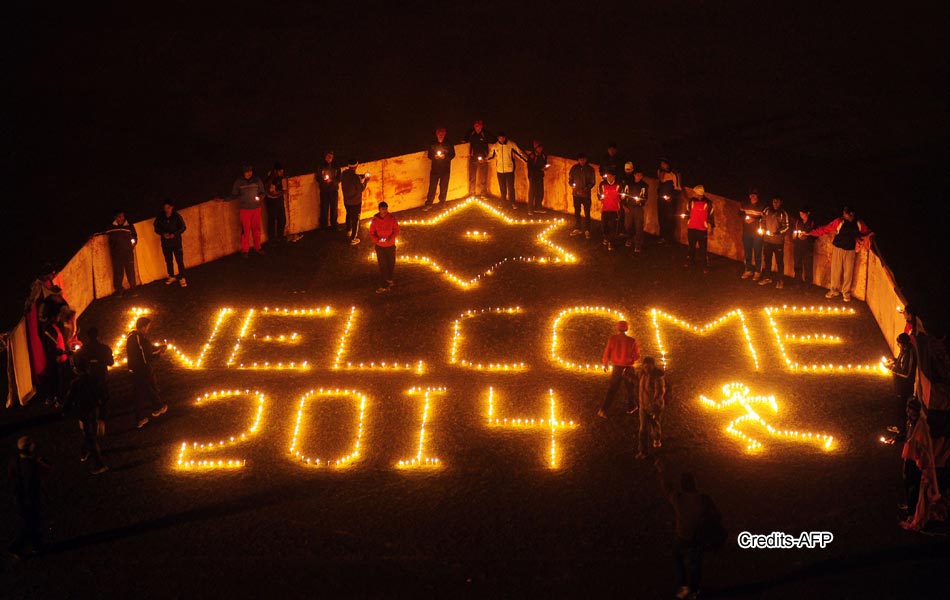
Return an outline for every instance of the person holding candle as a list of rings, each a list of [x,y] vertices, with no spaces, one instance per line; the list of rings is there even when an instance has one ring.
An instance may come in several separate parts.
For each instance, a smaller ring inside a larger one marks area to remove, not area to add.
[[[544,190],[544,178],[546,171],[550,166],[548,162],[548,157],[545,152],[543,143],[539,141],[535,141],[533,145],[533,150],[528,152],[528,181],[529,185],[528,198],[528,214],[542,214],[546,212],[543,208]]]
[[[815,238],[808,235],[817,225],[811,215],[811,209],[806,207],[799,211],[799,215],[795,222],[793,232],[793,241],[794,263],[795,282],[808,284],[812,282],[813,276],[813,259]]]
[[[176,210],[173,201],[169,199],[163,203],[163,210],[153,221],[154,232],[161,237],[161,246],[166,265],[167,274],[166,285],[170,285],[176,282],[173,260],[177,263],[178,273],[177,281],[181,287],[188,287],[184,272],[182,235],[186,230],[186,225],[184,220]]]
[[[259,255],[264,253],[261,247],[261,213],[262,201],[265,195],[264,185],[261,179],[254,174],[252,166],[248,164],[243,167],[243,177],[236,179],[232,186],[231,199],[239,199],[240,219],[242,228],[241,243],[241,253],[243,258],[247,258],[252,236],[254,250]]]
[[[742,202],[739,214],[743,218],[742,237],[744,253],[745,268],[741,278],[746,279],[751,277],[755,282],[761,277],[762,247],[763,241],[759,229],[761,225],[761,221],[763,206],[760,202],[758,189],[753,187],[749,190],[748,199]]]
[[[634,247],[634,253],[640,253],[643,245],[644,209],[648,196],[648,183],[644,180],[642,171],[635,170],[632,162],[626,162],[624,168],[624,174],[621,194],[624,212],[624,231],[627,238],[625,247]]]
[[[661,157],[657,173],[658,189],[657,214],[659,223],[660,235],[660,243],[675,243],[676,217],[675,206],[681,190],[680,175],[672,170],[669,160]]]
[[[665,405],[666,387],[664,372],[656,367],[655,358],[646,356],[637,370],[638,385],[639,419],[639,443],[636,458],[643,459],[647,457],[650,448],[658,449],[662,446],[661,429],[661,423],[662,413]]]
[[[151,417],[157,417],[165,413],[168,407],[161,399],[158,392],[156,378],[152,365],[158,357],[162,355],[167,348],[166,344],[157,345],[152,343],[148,337],[152,321],[147,317],[139,317],[135,324],[135,329],[127,336],[126,347],[126,356],[128,369],[132,376],[135,407],[136,428],[143,428],[149,421],[148,412],[151,408]]]
[[[385,201],[378,204],[379,211],[372,219],[370,226],[370,235],[374,242],[377,260],[383,283],[376,291],[376,293],[384,293],[390,291],[394,283],[393,275],[396,258],[395,249],[396,239],[400,232],[398,223],[394,215],[388,211],[388,205]]]
[[[324,152],[324,160],[319,167],[316,174],[317,182],[320,192],[320,226],[326,230],[334,230],[338,228],[338,216],[339,188],[341,171],[334,162],[334,153],[331,149]]]
[[[599,166],[599,173],[602,179],[605,179],[608,171],[613,171],[615,175],[623,171],[624,161],[618,153],[618,148],[616,142],[609,142],[606,153],[603,157]]]
[[[591,192],[597,182],[594,170],[588,163],[587,155],[582,153],[577,156],[577,163],[570,168],[568,182],[572,190],[575,219],[575,228],[571,231],[570,236],[580,235],[583,231],[586,238],[590,240],[590,224]],[[585,220],[582,231],[581,211],[583,207]]]
[[[341,175],[341,186],[346,214],[346,225],[350,244],[355,245],[361,243],[358,235],[363,193],[368,182],[369,174],[358,174],[356,171],[358,162],[351,158],[348,162],[348,167]]]
[[[114,215],[114,220],[106,232],[112,263],[114,292],[120,296],[124,291],[123,284],[124,279],[128,280],[130,290],[135,287],[136,281],[134,259],[134,249],[137,242],[137,233],[133,224],[126,220],[124,209],[117,209]]]
[[[601,418],[607,419],[606,412],[611,405],[622,381],[625,388],[627,404],[627,413],[633,413],[637,408],[637,399],[635,385],[635,377],[631,376],[629,372],[635,363],[641,357],[636,339],[627,335],[628,324],[625,320],[617,321],[617,333],[609,337],[602,359],[603,369],[606,373],[610,368],[610,379],[605,399],[597,414]]]
[[[517,208],[514,183],[515,179],[515,157],[527,162],[526,156],[514,141],[508,139],[503,131],[497,134],[497,143],[491,145],[487,159],[494,159],[502,204],[508,204],[513,210]]]
[[[469,144],[469,183],[468,192],[470,196],[479,193],[488,195],[488,162],[486,158],[489,154],[490,135],[484,130],[482,119],[474,120],[472,128],[462,141]],[[480,180],[481,186],[477,185]]]
[[[696,185],[692,190],[693,195],[688,201],[685,216],[687,223],[688,255],[684,267],[689,268],[696,263],[696,249],[700,251],[701,255],[698,259],[702,261],[704,274],[709,273],[708,240],[709,231],[715,226],[715,214],[712,201],[705,196],[705,190],[703,185]]]
[[[863,243],[873,235],[864,223],[856,219],[855,212],[850,206],[844,206],[841,217],[835,219],[826,225],[814,229],[806,235],[814,237],[819,237],[826,234],[833,234],[830,290],[824,296],[829,299],[841,295],[844,302],[850,302],[853,280],[854,260],[859,243]]]
[[[286,225],[286,211],[285,204],[287,191],[286,186],[286,179],[284,169],[280,162],[275,162],[273,168],[267,175],[265,200],[267,211],[267,231],[270,242],[276,244],[286,241],[290,241],[291,236],[285,235]]]
[[[423,211],[428,211],[432,208],[437,186],[439,189],[439,202],[440,206],[446,201],[451,170],[451,162],[455,157],[455,145],[445,142],[446,130],[443,126],[435,130],[435,139],[430,145],[427,152],[427,156],[430,161],[429,186]]]
[[[908,401],[914,393],[916,379],[917,361],[916,353],[912,345],[910,335],[902,332],[897,338],[899,353],[897,357],[887,363],[887,368],[891,371],[893,380],[895,394],[897,398],[900,411],[900,417],[897,425],[889,426],[888,431],[898,435],[903,435],[900,426]]]
[[[601,209],[603,237],[603,245],[607,246],[608,251],[613,251],[615,242],[619,233],[621,198],[621,186],[612,170],[608,170],[605,175],[605,179],[598,184],[598,197],[601,203]]]
[[[761,269],[761,276],[757,285],[764,286],[773,282],[773,277],[768,276],[770,272],[774,274],[774,279],[776,283],[776,289],[782,289],[784,285],[784,251],[785,235],[789,228],[789,217],[787,213],[782,207],[782,199],[778,194],[772,197],[771,205],[763,210],[761,224],[763,230],[763,263]],[[775,270],[772,269],[774,255]]]

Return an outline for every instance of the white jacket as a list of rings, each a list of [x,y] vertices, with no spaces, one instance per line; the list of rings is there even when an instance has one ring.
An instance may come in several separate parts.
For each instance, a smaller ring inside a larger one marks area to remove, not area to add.
[[[488,159],[495,159],[496,172],[501,173],[513,173],[515,168],[514,161],[514,156],[516,155],[523,160],[526,160],[524,154],[515,142],[509,139],[504,144],[498,143],[494,143],[489,146],[490,152]]]

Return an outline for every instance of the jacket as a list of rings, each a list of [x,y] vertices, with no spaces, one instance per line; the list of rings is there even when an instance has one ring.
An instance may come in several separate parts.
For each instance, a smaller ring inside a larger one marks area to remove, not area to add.
[[[371,219],[370,230],[370,235],[376,245],[382,247],[390,247],[395,245],[396,239],[400,232],[398,223],[394,215],[390,213],[384,218],[378,213]]]
[[[688,221],[687,225],[688,229],[703,231],[707,231],[715,226],[715,221],[714,208],[712,202],[704,196],[698,198],[692,197],[688,200],[686,213]]]
[[[620,198],[621,186],[620,182],[615,180],[613,184],[608,183],[607,180],[602,180],[598,185],[598,196],[601,201],[601,208],[602,212],[616,212],[620,210]]]
[[[356,173],[355,169],[346,169],[341,175],[341,187],[343,196],[344,204],[348,206],[361,206],[362,202],[362,194],[366,187],[367,183],[365,177]]]
[[[789,228],[789,217],[787,212],[783,208],[776,209],[771,206],[767,206],[763,211],[762,215],[761,226],[765,231],[763,237],[763,241],[767,243],[778,245],[784,244],[785,235]]]
[[[613,172],[617,176],[618,180],[623,173],[623,169],[625,162],[619,154],[615,154],[612,158],[609,154],[605,154],[599,166],[599,175],[604,178],[608,170]]]
[[[569,183],[572,188],[574,196],[589,199],[591,191],[597,183],[595,173],[593,167],[589,164],[582,165],[579,162],[571,167],[569,174]]]
[[[664,374],[662,370],[655,368],[648,370],[645,366],[641,366],[638,370],[639,383],[638,388],[638,395],[640,410],[644,410],[651,414],[657,414],[663,410],[665,404],[666,386]]]
[[[473,127],[466,136],[463,141],[469,143],[470,155],[472,159],[477,159],[480,155],[483,159],[489,155],[489,135],[484,128],[480,133],[475,131]]]
[[[337,192],[339,189],[341,170],[332,162],[327,164],[324,160],[320,165],[315,175],[319,188],[321,192]]]
[[[178,249],[182,247],[181,235],[186,229],[186,225],[184,220],[178,212],[173,210],[171,216],[166,216],[163,210],[156,218],[153,224],[153,228],[156,234],[162,236],[161,245],[163,249]],[[166,239],[163,234],[172,234],[174,237]]]
[[[277,175],[275,171],[271,171],[268,175],[266,183],[266,198],[272,200],[280,199],[284,197],[286,177]]]
[[[430,171],[436,173],[444,173],[449,171],[451,166],[451,162],[456,156],[455,148],[453,144],[446,142],[438,142],[436,139],[429,147],[427,151],[427,157],[431,162]]]
[[[632,366],[640,357],[639,347],[635,339],[623,333],[617,333],[610,337],[604,351],[602,362],[603,366]]]
[[[760,201],[753,204],[750,200],[746,199],[741,204],[739,213],[743,218],[743,235],[752,236],[758,235],[758,230],[761,225],[761,220],[764,204]]]
[[[132,253],[134,246],[137,242],[137,232],[133,224],[128,221],[120,225],[114,220],[109,229],[105,232],[108,237],[109,248],[112,254],[116,256],[127,256]]]
[[[134,373],[151,373],[151,364],[161,353],[159,349],[155,347],[145,335],[135,330],[128,334],[126,345],[126,354],[128,370]]]
[[[239,205],[240,209],[249,210],[260,208],[262,200],[265,194],[264,185],[260,178],[253,175],[251,179],[246,179],[243,177],[237,178],[232,186],[231,198],[240,200]]]
[[[681,179],[679,173],[672,171],[668,171],[658,170],[657,178],[658,182],[658,193],[659,199],[666,200],[673,200],[676,196],[676,192],[681,190]]]
[[[816,225],[813,219],[809,219],[808,221],[804,221],[800,218],[796,218],[793,229],[794,232],[802,232],[807,234],[814,230]],[[811,250],[814,245],[815,238],[807,235],[804,239],[800,239],[796,236],[793,240],[793,243],[796,250],[803,249]]]
[[[516,156],[522,160],[527,161],[526,157],[516,143],[509,139],[504,144],[500,143],[494,143],[490,145],[490,153],[488,159],[495,159],[496,173],[513,173],[515,169],[514,158]]]
[[[832,241],[833,245],[842,249],[852,251],[856,249],[858,240],[865,237],[871,233],[864,223],[858,220],[848,221],[841,216],[826,225],[812,230],[808,235],[818,237],[827,233],[834,233],[835,235]]]
[[[648,182],[644,179],[639,182],[635,181],[632,175],[622,180],[621,197],[623,198],[625,206],[644,206],[648,198],[649,188]]]
[[[114,365],[114,358],[112,349],[107,345],[97,340],[83,345],[74,355],[74,361],[79,365],[84,365],[88,370],[91,377],[97,381],[102,382],[107,378],[107,371],[109,367]]]
[[[549,165],[546,153],[531,152],[528,156],[528,175],[530,179],[543,179],[546,170]]]

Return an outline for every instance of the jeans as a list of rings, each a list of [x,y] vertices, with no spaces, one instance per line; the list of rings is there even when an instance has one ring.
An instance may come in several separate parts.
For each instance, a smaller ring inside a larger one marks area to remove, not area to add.
[[[767,276],[771,270],[774,279],[778,280],[782,280],[784,276],[784,244],[778,244],[767,242],[763,242],[763,262],[761,271],[763,276]],[[772,258],[774,254],[776,270],[772,271]]]
[[[589,232],[591,228],[590,223],[590,218],[591,200],[589,196],[587,198],[574,195],[573,199],[575,219],[575,229],[580,229]],[[584,225],[582,228],[581,213],[581,209],[583,208],[585,217]]]
[[[514,207],[516,201],[515,196],[514,181],[515,179],[514,172],[508,173],[497,173],[497,177],[499,186],[502,203],[507,203]]]
[[[703,551],[702,547],[696,544],[682,540],[677,539],[674,544],[674,563],[678,585],[689,587],[690,591],[698,591],[701,582]]]
[[[273,242],[281,240],[285,237],[286,221],[286,215],[283,196],[279,198],[266,198],[267,216],[267,233],[268,239]]]
[[[162,251],[164,256],[167,272],[169,277],[174,277],[173,258],[177,264],[179,277],[183,277],[185,268],[183,261],[183,251],[182,247],[170,248],[163,246]]]
[[[122,252],[112,252],[113,283],[115,292],[123,290],[123,280],[127,278],[130,288],[134,287],[136,283],[134,264],[134,253],[130,251],[126,253]]]
[[[671,243],[676,241],[675,235],[677,218],[675,214],[675,196],[670,193],[670,200],[664,200],[660,192],[657,199],[657,207],[658,223],[660,231],[660,237]]]
[[[544,190],[544,179],[543,174],[540,176],[530,177],[529,181],[528,204],[529,210],[539,210],[543,208]]]
[[[699,259],[702,261],[703,265],[708,267],[709,263],[708,254],[708,231],[693,229],[687,229],[688,251],[688,263],[693,264],[696,260],[696,250],[700,250],[700,255]]]
[[[813,259],[814,247],[812,242],[806,240],[801,243],[794,243],[794,268],[796,281],[811,283],[813,276]]]
[[[95,468],[103,467],[103,463],[98,438],[99,408],[94,408],[85,412],[81,415],[80,422],[83,433],[83,440],[81,450],[81,455],[90,457]]]
[[[661,440],[661,411],[651,412],[651,406],[647,406],[645,402],[639,402],[639,451],[644,454],[648,453],[649,449],[654,441]]]
[[[426,199],[425,206],[431,206],[435,197],[436,187],[439,186],[439,202],[440,204],[446,201],[450,176],[450,170],[446,169],[445,171],[441,172],[430,170],[429,181],[429,186]]]
[[[361,209],[361,205],[345,205],[344,206],[346,214],[346,226],[348,239],[353,240],[358,236]]]
[[[476,193],[484,195],[488,195],[488,162],[484,160],[479,161],[476,156],[469,157],[469,195],[475,195]],[[481,185],[477,186],[478,180],[481,180]]]
[[[636,391],[633,382],[624,378],[623,375],[626,370],[632,367],[618,366],[612,366],[610,376],[608,388],[605,399],[600,410],[606,412],[612,404],[615,396],[620,387],[621,383],[624,385],[628,410],[635,406],[636,398]]]
[[[761,236],[756,233],[749,234],[744,232],[742,237],[745,261],[745,271],[760,271],[762,262],[762,249],[763,241]]]
[[[853,274],[855,254],[855,250],[845,250],[833,245],[832,249],[831,278],[830,287],[831,291],[841,292],[845,296],[850,298],[853,280]]]
[[[156,380],[154,374],[149,368],[144,371],[132,373],[133,387],[133,393],[135,401],[135,415],[137,422],[149,416],[149,411],[156,411],[162,407],[163,403],[160,398],[158,393]]]
[[[375,248],[380,274],[384,282],[384,285],[388,286],[392,284],[396,257],[395,250],[395,246],[389,246],[387,247],[376,245]]]
[[[320,189],[320,227],[327,229],[336,228],[338,225],[338,211],[339,195],[337,189]]]
[[[601,219],[604,239],[610,244],[613,244],[619,234],[620,218],[619,211],[602,211]]]
[[[633,201],[628,201],[625,206],[624,215],[624,228],[628,238],[632,238],[636,249],[641,249],[643,241],[644,217],[644,211],[643,206],[637,206]]]
[[[241,244],[241,253],[248,254],[250,243],[252,237],[255,250],[261,250],[261,208],[253,209],[240,209],[240,219],[242,227]]]

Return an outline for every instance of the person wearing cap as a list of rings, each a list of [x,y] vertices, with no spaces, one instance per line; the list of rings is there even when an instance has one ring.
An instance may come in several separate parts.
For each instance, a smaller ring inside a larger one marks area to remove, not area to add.
[[[479,193],[485,195],[489,194],[488,169],[488,163],[487,158],[489,154],[490,136],[484,129],[482,119],[474,120],[472,128],[462,141],[469,144],[469,183],[468,192],[470,196]],[[481,186],[477,185],[480,180]]]
[[[697,185],[691,189],[693,195],[688,199],[685,217],[687,221],[687,230],[688,252],[684,268],[689,268],[697,262],[696,249],[700,252],[699,260],[702,261],[704,275],[709,272],[708,241],[708,235],[715,225],[715,213],[712,201],[705,196],[705,190],[703,185]]]
[[[331,149],[324,152],[324,160],[317,169],[316,177],[320,193],[320,226],[326,230],[334,230],[338,228],[339,187],[341,171],[334,162],[334,153]]]
[[[127,279],[130,289],[135,287],[136,281],[134,259],[134,249],[137,242],[137,233],[133,224],[127,220],[124,211],[120,209],[115,211],[113,221],[106,231],[112,264],[114,292],[121,295],[124,291],[123,280]]]
[[[356,171],[358,164],[355,159],[350,159],[346,168],[341,175],[341,187],[346,215],[346,225],[348,238],[351,245],[360,244],[359,231],[359,225],[362,203],[362,194],[366,187],[369,174],[358,174]]]
[[[52,470],[52,466],[42,458],[37,456],[35,444],[31,436],[21,436],[17,442],[17,457],[10,462],[8,469],[8,478],[11,482],[14,494],[14,500],[20,520],[15,538],[9,548],[10,552],[18,559],[28,555],[38,555],[44,548],[43,534],[42,485],[42,477]]]
[[[751,278],[757,282],[761,275],[762,253],[762,247],[763,241],[762,236],[759,232],[763,208],[763,204],[760,200],[758,189],[753,187],[749,191],[747,199],[740,204],[739,216],[743,218],[742,235],[745,267],[741,279]]]
[[[616,142],[609,142],[606,153],[603,157],[599,166],[599,174],[604,180],[608,171],[612,171],[616,175],[623,171],[624,161],[618,153],[618,148]]]
[[[265,199],[267,218],[267,234],[268,240],[275,244],[285,241],[290,241],[290,236],[286,234],[286,213],[285,202],[287,198],[286,178],[284,168],[280,162],[275,162],[271,171],[267,174]]]
[[[568,182],[572,191],[575,219],[575,228],[571,231],[570,236],[580,235],[583,231],[586,238],[591,239],[590,229],[591,190],[597,185],[596,176],[593,167],[589,165],[586,154],[580,153],[577,158],[577,162],[569,171]],[[582,208],[584,212],[584,221],[582,226],[581,215]]]
[[[149,340],[148,335],[151,325],[151,320],[147,317],[139,317],[136,322],[134,330],[127,335],[126,348],[127,367],[132,376],[135,407],[136,428],[143,428],[149,421],[148,412],[151,408],[151,416],[157,417],[165,413],[168,407],[161,399],[158,392],[157,382],[152,365],[164,352],[167,348],[166,344],[155,345]]]
[[[627,239],[625,243],[626,247],[634,246],[634,253],[642,252],[644,224],[644,207],[648,198],[648,185],[641,171],[635,170],[632,161],[624,164],[624,176],[622,182],[622,197],[624,213],[624,229]]]
[[[432,209],[437,186],[439,190],[439,207],[446,201],[451,171],[451,162],[456,156],[454,144],[445,142],[446,130],[443,126],[435,130],[435,138],[427,150],[427,156],[430,161],[429,186],[423,211],[427,211]]]
[[[638,386],[639,428],[638,451],[636,458],[641,459],[646,458],[651,448],[656,449],[662,447],[662,432],[661,427],[662,413],[665,407],[666,385],[664,372],[657,368],[654,357],[645,357],[637,369]]]
[[[616,240],[619,234],[621,199],[621,184],[617,181],[615,173],[611,170],[607,170],[603,180],[598,183],[598,197],[601,203],[601,216],[603,239],[602,243],[607,247],[608,251],[613,251]]]
[[[494,159],[501,200],[503,205],[507,203],[513,209],[517,209],[514,183],[515,179],[515,156],[527,163],[527,158],[524,153],[513,140],[509,140],[503,131],[497,134],[497,143],[491,144],[488,160]]]
[[[162,212],[154,219],[153,226],[154,232],[161,237],[161,246],[166,265],[167,274],[166,285],[171,285],[177,281],[181,287],[187,287],[187,282],[184,273],[185,269],[183,258],[182,234],[186,231],[186,225],[184,220],[176,210],[173,201],[168,199],[163,204]],[[177,280],[174,271],[173,259],[177,262],[178,272]]]
[[[631,414],[636,411],[638,401],[635,388],[635,378],[631,372],[631,368],[640,357],[639,347],[635,339],[627,335],[628,324],[625,320],[617,321],[617,333],[610,336],[604,351],[602,359],[603,371],[607,372],[610,366],[610,376],[608,388],[605,399],[597,414],[600,418],[607,418],[606,412],[609,408],[622,382],[625,388],[627,404],[627,412]]]
[[[658,185],[657,212],[660,235],[660,243],[675,243],[675,234],[677,223],[676,212],[675,208],[681,191],[680,174],[672,170],[669,160],[661,157],[657,175]]]
[[[823,226],[813,229],[808,235],[814,237],[819,237],[826,234],[833,234],[832,245],[831,275],[830,288],[825,297],[829,299],[842,295],[844,302],[850,302],[853,282],[854,260],[859,243],[863,243],[873,234],[862,221],[856,220],[855,211],[849,206],[845,206],[840,217]]]
[[[375,292],[379,293],[389,292],[394,284],[394,270],[396,259],[395,245],[399,232],[398,222],[394,215],[388,211],[388,205],[385,201],[378,204],[378,213],[372,218],[370,226],[370,235],[375,245],[375,251],[380,272],[383,283]]]
[[[252,165],[244,165],[243,170],[243,176],[236,179],[232,186],[231,199],[239,199],[239,212],[242,229],[241,242],[241,253],[243,258],[247,258],[252,236],[254,249],[257,254],[264,254],[261,247],[261,213],[262,201],[265,194],[265,189],[262,180],[254,174]]]
[[[794,278],[796,284],[808,284],[812,282],[814,269],[813,262],[815,238],[808,235],[817,225],[811,215],[812,210],[806,207],[800,210],[793,226]]]
[[[535,141],[533,145],[533,150],[529,151],[527,163],[528,171],[528,182],[529,186],[528,195],[528,214],[543,214],[546,212],[543,208],[544,192],[544,178],[546,171],[550,166],[548,162],[548,157],[544,150],[543,142]]]

